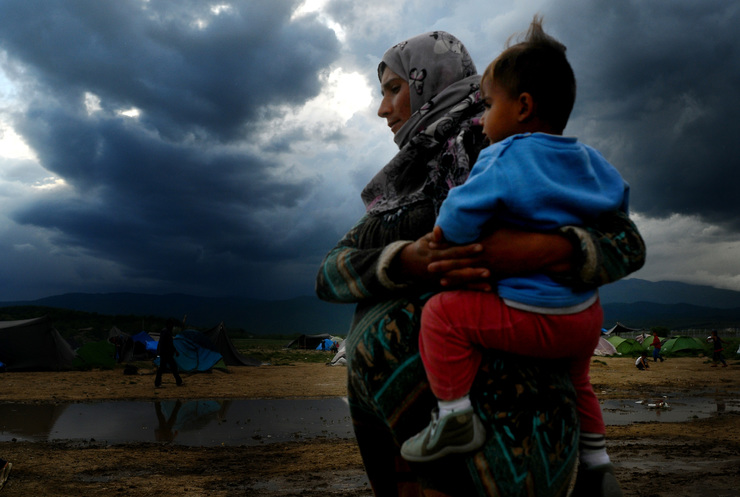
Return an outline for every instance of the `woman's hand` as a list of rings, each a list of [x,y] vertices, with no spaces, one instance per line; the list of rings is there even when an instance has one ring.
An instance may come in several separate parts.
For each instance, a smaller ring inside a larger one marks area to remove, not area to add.
[[[499,229],[473,244],[460,246],[450,246],[444,242],[443,234],[440,228],[435,226],[434,231],[427,235],[431,261],[426,269],[432,275],[436,275],[442,287],[458,287],[486,291],[491,291],[491,281],[511,276],[539,272],[558,272],[567,271],[570,267],[570,260],[573,250],[571,243],[563,236],[556,234],[519,231],[507,228]]]

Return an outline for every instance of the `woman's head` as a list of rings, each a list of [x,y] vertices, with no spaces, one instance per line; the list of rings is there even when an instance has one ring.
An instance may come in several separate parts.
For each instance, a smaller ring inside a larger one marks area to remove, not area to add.
[[[407,122],[411,115],[411,103],[409,91],[409,85],[407,81],[386,66],[380,78],[382,100],[378,110],[378,114],[381,118],[385,118],[389,127],[394,134]]]
[[[566,56],[566,47],[543,31],[541,18],[535,17],[523,41],[508,47],[486,68],[481,79],[481,84],[491,83],[498,88],[502,88],[509,93],[510,97],[516,99],[524,93],[530,94],[535,105],[534,116],[551,126],[557,133],[561,133],[566,125],[575,101],[576,89],[575,77]]]
[[[384,55],[378,67],[378,77],[380,81],[383,100],[378,110],[378,115],[387,120],[395,134],[408,121],[411,115],[419,111],[435,97],[451,85],[477,73],[476,68],[467,50],[459,40],[451,34],[441,31],[436,31],[413,37],[390,48]],[[402,98],[408,101],[402,102]]]

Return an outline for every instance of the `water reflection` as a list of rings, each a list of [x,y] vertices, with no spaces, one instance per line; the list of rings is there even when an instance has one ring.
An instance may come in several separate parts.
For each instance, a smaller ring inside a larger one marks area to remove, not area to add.
[[[193,446],[249,445],[307,439],[319,436],[334,438],[351,438],[353,434],[348,406],[344,398],[327,399],[223,400],[181,400],[146,402],[117,402],[50,404],[34,404],[0,403],[0,441],[92,440],[110,443],[159,442]],[[611,425],[650,421],[677,422],[709,417],[719,412],[740,412],[740,399],[669,398],[670,409],[650,409],[646,403],[635,400],[606,400],[602,405],[605,423]]]
[[[69,440],[93,440],[111,443],[144,442],[166,442],[195,446],[236,445],[252,445],[324,436],[336,438],[347,438],[353,436],[346,399],[215,400],[77,403],[40,405],[32,404],[0,403],[0,442],[15,439],[28,441]]]
[[[155,414],[159,425],[155,430],[155,440],[162,442],[172,442],[180,431],[191,431],[205,429],[211,421],[219,423],[225,419],[231,401],[223,401],[203,400],[182,402],[178,400],[175,401],[154,401]]]

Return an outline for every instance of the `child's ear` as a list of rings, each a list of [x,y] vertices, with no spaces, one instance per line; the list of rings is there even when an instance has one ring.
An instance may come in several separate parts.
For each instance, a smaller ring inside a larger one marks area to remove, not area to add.
[[[526,122],[534,116],[534,102],[531,94],[525,92],[520,94],[518,100],[519,105],[518,122]]]

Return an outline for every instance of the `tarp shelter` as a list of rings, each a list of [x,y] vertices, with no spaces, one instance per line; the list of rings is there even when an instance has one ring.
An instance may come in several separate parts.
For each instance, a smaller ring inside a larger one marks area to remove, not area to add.
[[[227,366],[259,366],[263,363],[260,360],[240,354],[237,350],[227,333],[223,322],[218,325],[202,333],[206,335],[214,345],[216,350],[222,355],[224,362]]]
[[[598,356],[610,356],[615,355],[618,353],[615,347],[612,343],[608,341],[606,337],[600,336],[598,344],[594,351],[593,355]]]
[[[607,331],[606,330],[606,334],[611,336],[620,335],[626,333],[638,333],[642,331],[641,329],[637,329],[628,327],[618,322],[614,326]]]
[[[151,360],[156,356],[157,341],[145,331],[140,332],[132,336],[119,331],[118,335],[108,338],[117,346],[118,358],[118,362],[125,362]]]
[[[6,371],[56,371],[70,369],[76,354],[67,342],[54,327],[48,317],[44,317],[25,320],[0,322],[0,361],[6,364]]]
[[[626,355],[639,355],[646,350],[642,344],[631,338],[625,338],[618,336],[609,336],[607,339],[616,349],[619,354]]]
[[[217,365],[220,361],[229,366],[260,366],[262,361],[242,355],[238,352],[228,336],[222,322],[215,327],[204,332],[193,330],[187,330],[177,333],[174,337],[174,343],[179,355],[175,358],[180,370],[185,372],[194,371],[208,371]]]
[[[315,335],[302,335],[297,338],[284,347],[287,348],[292,348],[309,349],[314,350],[321,344],[323,340],[327,339],[331,340],[331,335],[327,334],[319,334]]]
[[[215,346],[208,336],[196,330],[185,330],[174,336],[174,345],[179,354],[175,358],[179,369],[184,372],[199,371],[207,371],[213,368],[218,362],[222,360],[222,356],[219,352],[215,350]]]
[[[664,343],[661,349],[661,354],[666,355],[679,355],[683,354],[690,355],[695,355],[698,353],[702,353],[707,351],[709,346],[697,338],[685,336],[678,336],[669,339]]]
[[[334,345],[334,341],[332,339],[328,338],[323,340],[317,345],[316,350],[325,351],[330,351]]]

